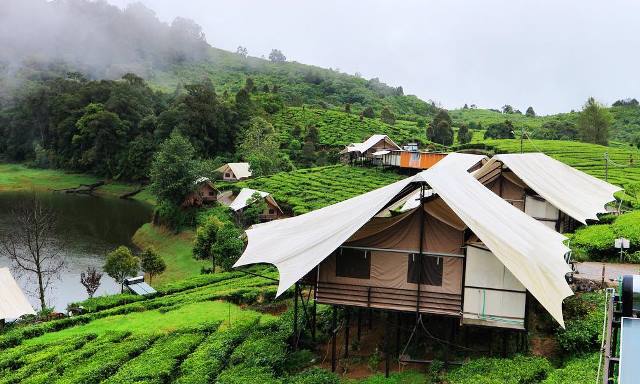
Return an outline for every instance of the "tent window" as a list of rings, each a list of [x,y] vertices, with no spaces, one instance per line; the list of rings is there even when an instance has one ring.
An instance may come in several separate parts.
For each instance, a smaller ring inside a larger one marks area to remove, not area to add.
[[[228,178],[232,177],[231,176],[231,174],[229,173],[225,173],[225,177]]]
[[[275,210],[273,209],[269,209],[269,214],[271,214],[271,215],[275,214]]]
[[[409,254],[408,259],[408,271],[407,282],[417,284],[419,279],[421,284],[436,286],[442,286],[443,266],[443,258],[439,257],[423,256],[422,259],[422,272],[420,275],[419,270],[420,262],[417,254]]]
[[[370,252],[364,250],[341,248],[336,253],[336,276],[340,277],[344,277],[364,279],[369,279],[370,277],[371,257]]]
[[[215,192],[213,190],[209,190],[208,193],[209,196],[214,196]]]

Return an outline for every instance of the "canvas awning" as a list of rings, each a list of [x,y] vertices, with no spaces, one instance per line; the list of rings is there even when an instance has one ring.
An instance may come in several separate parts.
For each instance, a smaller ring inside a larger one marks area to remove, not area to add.
[[[388,150],[380,150],[375,152],[374,151],[373,156],[380,156],[390,153],[390,151]]]
[[[528,153],[524,154],[504,154],[496,155],[474,174],[479,178],[503,166],[509,169],[531,189],[551,204],[574,219],[586,224],[586,220],[598,220],[597,214],[606,212],[605,205],[614,200],[614,193],[622,189],[571,167],[542,153]]]
[[[11,274],[8,268],[0,268],[0,319],[16,319],[25,314],[35,314],[34,310],[15,280]]]
[[[245,162],[246,163],[228,163],[215,170],[222,173],[229,169],[230,169],[234,175],[236,179],[241,179],[248,178],[252,176],[252,172],[250,170],[250,164]]]
[[[365,194],[300,216],[255,226],[247,231],[248,245],[245,251],[234,267],[257,263],[270,263],[277,267],[280,275],[278,295],[282,293],[316,266],[349,238],[406,188],[426,182],[495,255],[538,300],[562,326],[562,300],[573,293],[565,280],[565,276],[570,270],[564,261],[564,255],[569,249],[563,243],[566,238],[515,208],[486,188],[465,171],[456,171],[447,167],[434,167],[419,174]]]

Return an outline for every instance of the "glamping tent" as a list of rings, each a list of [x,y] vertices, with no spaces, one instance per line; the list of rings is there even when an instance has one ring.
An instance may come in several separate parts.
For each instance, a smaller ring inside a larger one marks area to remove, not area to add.
[[[330,304],[455,317],[464,324],[516,329],[524,329],[527,298],[530,293],[563,327],[562,300],[573,293],[564,277],[570,270],[563,258],[568,249],[564,244],[565,237],[520,211],[486,188],[467,172],[480,159],[456,154],[447,162],[411,177],[351,199],[299,216],[254,226],[247,231],[248,246],[234,267],[257,263],[271,263],[279,270],[278,296],[306,275],[314,277],[316,302]],[[417,206],[398,215],[379,215],[417,191],[421,194]]]
[[[250,178],[252,174],[249,163],[228,163],[215,170],[222,174],[223,180],[228,181],[236,181],[245,179]]]
[[[256,193],[259,193],[265,201],[267,207],[263,213],[259,216],[261,221],[269,221],[277,219],[283,216],[283,212],[275,200],[269,193],[255,190],[248,188],[243,188],[230,204],[229,206],[235,213],[240,213],[248,206],[252,196]]]
[[[0,323],[1,323],[8,319],[16,319],[25,314],[35,314],[35,313],[32,307],[10,272],[8,268],[0,268]]]
[[[200,206],[204,204],[217,201],[220,192],[211,181],[208,177],[199,177],[194,183],[196,189],[187,196],[184,201],[182,205],[183,207],[194,206]]]
[[[503,154],[495,156],[473,174],[483,184],[514,206],[559,232],[571,231],[578,223],[587,224],[587,220],[597,220],[597,214],[606,212],[605,205],[614,200],[613,194],[621,189],[569,166],[541,153],[529,153],[525,154]]]

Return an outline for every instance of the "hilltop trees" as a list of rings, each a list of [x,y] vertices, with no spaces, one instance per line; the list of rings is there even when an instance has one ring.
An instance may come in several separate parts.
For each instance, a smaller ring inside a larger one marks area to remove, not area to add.
[[[598,102],[591,96],[584,105],[582,110],[579,115],[577,125],[580,135],[581,141],[603,145],[608,145],[609,129],[612,119],[610,113]]]
[[[195,150],[188,140],[182,136],[179,132],[175,131],[171,136],[162,143],[159,150],[154,157],[151,167],[150,178],[151,183],[150,187],[160,204],[165,203],[175,206],[179,206],[183,201],[186,195],[193,190],[195,181],[198,175],[194,158],[195,154]]]
[[[535,111],[534,110],[530,105],[526,110],[525,115],[529,117],[535,117],[536,115]]]
[[[269,55],[269,60],[277,63],[286,61],[286,56],[278,49],[272,49],[272,50]]]
[[[451,118],[446,110],[442,109],[438,111],[438,112],[427,128],[427,132],[426,132],[428,140],[442,145],[449,146],[453,144],[454,133],[452,127],[452,122]]]
[[[243,133],[238,149],[238,154],[244,159],[249,162],[254,176],[258,176],[267,175],[278,171],[291,169],[292,166],[289,159],[285,157],[279,150],[280,146],[279,138],[272,125],[262,117],[255,117],[250,120],[250,123]]]
[[[510,120],[506,120],[501,123],[494,123],[489,125],[486,130],[484,135],[484,139],[511,139],[515,138],[514,128]]]

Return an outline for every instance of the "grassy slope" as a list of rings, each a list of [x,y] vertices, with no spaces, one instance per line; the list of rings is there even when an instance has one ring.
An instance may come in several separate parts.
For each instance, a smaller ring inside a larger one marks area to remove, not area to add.
[[[100,180],[96,177],[84,174],[73,173],[69,173],[59,170],[30,168],[21,164],[12,164],[0,163],[0,192],[5,191],[33,190],[38,191],[48,191],[52,190],[77,187],[81,184],[91,184]],[[137,186],[132,184],[113,182],[109,182],[105,185],[97,189],[96,194],[101,195],[115,197],[127,192],[135,190]],[[153,203],[154,199],[146,190],[133,197],[138,200]]]
[[[184,231],[178,234],[175,234],[163,228],[148,223],[144,225],[134,234],[133,241],[138,247],[143,248],[151,246],[155,248],[166,263],[167,267],[166,271],[162,274],[154,279],[153,286],[159,286],[171,282],[198,275],[204,266],[210,266],[209,262],[197,260],[193,257],[192,252],[193,241],[194,235],[192,231]]]

